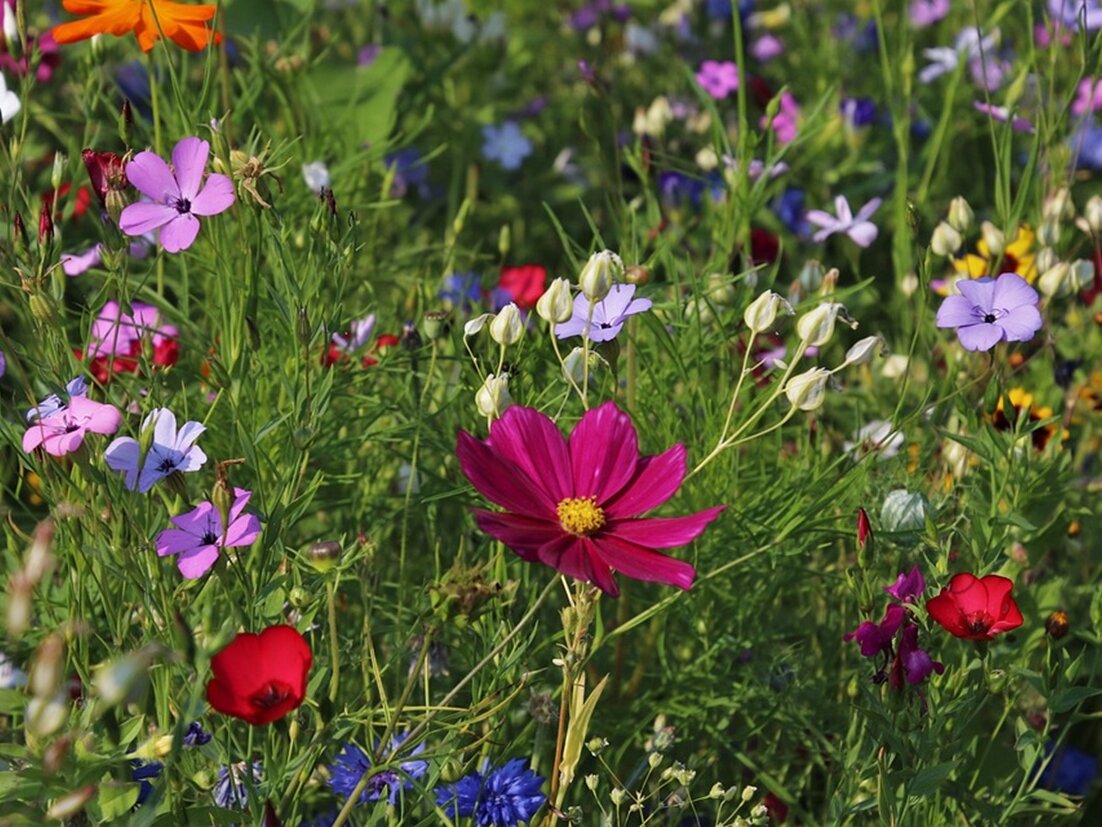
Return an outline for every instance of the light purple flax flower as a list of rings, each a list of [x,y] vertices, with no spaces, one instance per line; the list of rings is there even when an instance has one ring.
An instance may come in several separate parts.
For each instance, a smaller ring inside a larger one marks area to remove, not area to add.
[[[369,314],[366,318],[351,321],[349,336],[345,336],[334,332],[331,337],[332,345],[343,353],[350,354],[355,352],[368,343],[374,330],[376,321],[375,314]]]
[[[222,519],[218,510],[210,501],[205,501],[188,513],[174,517],[171,521],[176,527],[162,531],[157,537],[156,548],[158,556],[177,555],[177,566],[183,576],[189,579],[198,579],[208,572],[217,560],[220,548],[251,545],[260,535],[260,521],[255,515],[242,513],[251,496],[251,492],[235,487],[234,492],[235,497],[229,512],[229,523],[224,533]]]
[[[1034,128],[1031,122],[1027,119],[1019,117],[1012,117],[1008,107],[998,106],[981,101],[974,101],[974,108],[978,111],[987,115],[997,121],[1004,123],[1010,122],[1013,131],[1021,133],[1032,133]]]
[[[950,9],[950,0],[911,0],[909,7],[909,15],[911,23],[917,28],[925,28],[937,22],[946,16]]]
[[[497,161],[506,170],[517,170],[534,149],[532,143],[514,121],[505,121],[501,126],[487,124],[482,127],[483,144],[482,153],[487,160]]]
[[[1069,27],[1077,27],[1082,19],[1084,30],[1091,31],[1102,28],[1102,3],[1098,0],[1048,0],[1048,10],[1051,18]]]
[[[105,462],[111,469],[125,473],[125,486],[132,491],[147,492],[158,482],[177,472],[192,472],[200,469],[208,457],[194,443],[205,430],[203,425],[195,421],[188,421],[178,431],[175,414],[165,408],[155,408],[147,415],[140,428],[143,435],[151,426],[153,430],[152,443],[143,457],[140,442],[130,437],[121,437],[114,440],[105,451]]]
[[[923,49],[923,55],[931,62],[919,72],[919,79],[923,84],[928,83],[943,75],[951,73],[956,70],[961,61],[968,61],[981,55],[989,55],[994,47],[998,34],[997,30],[985,36],[975,27],[967,27],[958,34],[952,47],[940,47]]]
[[[947,296],[937,311],[936,326],[940,328],[956,328],[962,346],[969,351],[989,350],[1000,341],[1029,341],[1042,326],[1042,319],[1038,307],[1040,295],[1020,276],[1013,273],[1003,273],[996,278],[964,279],[955,284],[961,294]]]
[[[636,284],[613,284],[605,298],[595,303],[590,318],[590,302],[582,293],[575,297],[573,316],[567,321],[556,325],[555,333],[559,340],[578,335],[584,335],[594,342],[604,342],[612,340],[618,335],[629,316],[648,311],[652,306],[651,300],[644,298],[634,299]]]
[[[727,61],[704,60],[695,76],[700,85],[713,99],[720,100],[727,98],[731,93],[738,90],[739,82],[738,69],[735,63]]]
[[[844,233],[862,248],[867,248],[878,237],[878,228],[869,220],[882,203],[881,198],[874,198],[862,206],[857,215],[853,215],[846,196],[840,195],[835,198],[836,217],[822,210],[811,210],[805,215],[808,221],[822,228],[813,235],[814,242],[820,242],[837,233]]]
[[[203,177],[210,150],[209,143],[197,137],[185,137],[178,142],[172,152],[173,169],[154,152],[146,151],[137,154],[126,166],[127,179],[149,200],[128,205],[120,215],[119,226],[128,235],[139,236],[156,229],[160,230],[159,242],[168,253],[175,253],[190,247],[198,234],[200,223],[197,216],[211,216],[221,213],[233,205],[235,199],[232,181],[223,174],[209,174],[203,186]]]

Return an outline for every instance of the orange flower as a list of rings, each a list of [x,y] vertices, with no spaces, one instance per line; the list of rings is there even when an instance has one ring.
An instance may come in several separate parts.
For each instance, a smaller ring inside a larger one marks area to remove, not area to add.
[[[166,0],[63,0],[62,6],[72,14],[88,15],[83,19],[58,25],[51,32],[58,43],[72,43],[100,34],[123,36],[129,32],[134,32],[143,51],[149,52],[162,33],[178,45],[190,51],[199,51],[206,48],[213,34],[214,42],[220,42],[220,35],[213,33],[206,24],[216,13],[216,6],[207,4],[192,6]]]

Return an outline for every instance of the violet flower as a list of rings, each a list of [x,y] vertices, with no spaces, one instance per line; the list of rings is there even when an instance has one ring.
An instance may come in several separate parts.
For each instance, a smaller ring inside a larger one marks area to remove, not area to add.
[[[723,100],[738,89],[739,85],[738,67],[735,63],[727,61],[704,60],[696,74],[696,80],[705,91],[715,100]]]
[[[750,44],[750,54],[756,59],[764,63],[769,61],[783,54],[784,50],[784,44],[780,39],[770,34],[766,33],[759,37]]]
[[[906,609],[897,604],[892,604],[887,609],[881,622],[877,624],[870,621],[862,622],[856,630],[844,636],[845,641],[857,639],[863,657],[874,657],[881,653],[887,653],[891,650],[894,637],[906,617]]]
[[[956,328],[962,346],[969,351],[989,350],[1000,341],[1028,341],[1043,325],[1038,307],[1040,296],[1021,276],[1013,273],[1003,273],[996,278],[962,279],[955,284],[960,293],[946,297],[937,311],[936,326],[940,328]]]
[[[1048,0],[1048,9],[1050,17],[1068,27],[1078,27],[1081,19],[1084,30],[1091,31],[1102,28],[1102,3],[1098,0]]]
[[[370,339],[374,330],[376,321],[375,314],[370,314],[365,318],[351,321],[350,332],[347,337],[334,332],[331,337],[331,343],[341,353],[351,354],[363,347]]]
[[[593,304],[591,316],[589,299],[579,293],[575,299],[573,316],[567,321],[556,325],[555,333],[559,340],[578,335],[583,335],[593,342],[604,342],[612,340],[618,335],[629,316],[648,311],[652,306],[651,300],[644,298],[634,298],[636,284],[613,284],[605,298]]]
[[[900,637],[898,649],[889,676],[889,684],[897,691],[903,690],[903,680],[912,685],[920,685],[934,672],[941,675],[944,671],[944,665],[932,659],[929,654],[918,646],[918,626],[908,622],[904,627]]]
[[[781,94],[779,111],[770,124],[764,114],[760,121],[761,128],[771,127],[775,134],[778,142],[783,146],[795,139],[798,129],[798,121],[800,114],[800,109],[793,95],[786,91]]]
[[[119,437],[106,448],[105,457],[106,464],[113,470],[124,472],[126,489],[146,493],[153,485],[177,472],[192,472],[200,469],[208,457],[194,443],[205,430],[203,425],[195,421],[188,421],[178,431],[175,414],[166,408],[155,408],[147,415],[142,424],[141,431],[143,435],[152,425],[153,431],[152,442],[143,456],[140,442],[130,437]]]
[[[210,174],[203,185],[203,177],[210,150],[209,143],[197,137],[185,137],[176,144],[172,153],[173,168],[152,151],[139,152],[126,166],[126,175],[131,184],[149,200],[131,204],[122,211],[119,221],[120,229],[128,235],[139,236],[159,228],[161,245],[170,254],[189,248],[198,234],[200,223],[197,216],[212,216],[227,210],[235,201],[233,183],[227,176],[215,173]]]
[[[911,0],[909,7],[909,17],[912,25],[918,28],[924,28],[932,25],[947,16],[950,9],[950,0]]]
[[[60,457],[79,449],[87,433],[110,434],[115,432],[121,422],[121,413],[114,406],[95,402],[84,397],[72,397],[67,406],[39,419],[28,428],[22,440],[23,450],[29,453],[41,447],[50,455]]]
[[[867,248],[878,237],[878,228],[869,219],[882,203],[881,198],[874,198],[863,205],[855,217],[845,196],[839,194],[835,199],[836,217],[824,211],[811,209],[805,216],[808,221],[822,228],[813,235],[814,242],[821,242],[839,232],[844,233],[862,248]]]
[[[487,124],[482,127],[483,144],[482,153],[487,160],[496,161],[506,170],[512,171],[518,169],[526,158],[532,153],[533,147],[532,143],[524,134],[514,121],[505,121],[501,126]]]
[[[1072,113],[1076,115],[1082,115],[1102,109],[1102,78],[1083,78],[1079,84],[1077,97],[1071,108]]]
[[[251,496],[251,492],[235,487],[233,503],[229,511],[228,525],[223,532],[222,518],[217,508],[209,501],[205,501],[191,511],[170,519],[175,528],[167,529],[159,534],[156,541],[156,551],[159,556],[177,555],[177,566],[183,576],[189,579],[198,579],[208,572],[217,560],[220,548],[249,546],[260,536],[260,520],[255,515],[242,513]]]
[[[917,602],[917,598],[921,597],[925,591],[926,584],[920,569],[916,564],[909,573],[900,572],[894,584],[884,587],[884,591],[901,602]]]
[[[923,55],[931,62],[919,72],[919,80],[923,83],[929,83],[942,75],[954,72],[962,60],[968,61],[983,54],[988,55],[994,47],[997,36],[997,31],[985,36],[975,27],[967,27],[958,34],[952,47],[940,47],[923,49]]]
[[[1032,133],[1034,128],[1031,122],[1025,118],[1017,117],[1012,118],[1010,110],[1006,107],[993,105],[982,101],[974,101],[974,108],[978,111],[987,115],[993,119],[1003,123],[1010,122],[1012,127],[1013,131],[1021,133]]]

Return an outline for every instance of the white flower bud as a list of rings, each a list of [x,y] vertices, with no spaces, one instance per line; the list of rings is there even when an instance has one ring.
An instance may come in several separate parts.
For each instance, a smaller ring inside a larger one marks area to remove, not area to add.
[[[1037,254],[1035,258],[1035,266],[1037,271],[1042,273],[1056,266],[1059,262],[1059,258],[1054,250],[1050,247],[1043,247]]]
[[[625,269],[622,261],[616,253],[606,250],[591,255],[579,276],[579,285],[582,292],[591,302],[600,301],[606,297],[613,283],[623,278]]]
[[[741,799],[744,803],[748,803],[753,798],[757,791],[756,787],[752,785],[747,785],[743,790],[741,794]]]
[[[1090,231],[1096,234],[1102,231],[1102,196],[1094,195],[1088,201],[1084,209],[1084,216]]]
[[[591,792],[595,792],[599,784],[599,776],[595,774],[587,774],[584,780],[587,787]]]
[[[611,791],[610,796],[613,804],[618,807],[627,799],[627,792],[621,788],[616,788]]]
[[[30,733],[42,737],[46,737],[54,733],[64,725],[69,715],[69,707],[67,693],[59,692],[48,698],[36,697],[31,698],[27,705],[24,719],[26,728]]]
[[[1042,222],[1037,234],[1037,237],[1041,244],[1048,246],[1053,246],[1057,244],[1060,234],[1060,226],[1058,222],[1051,220],[1046,220]]]
[[[524,332],[524,324],[519,311],[515,303],[510,302],[493,318],[489,325],[489,331],[492,338],[501,345],[512,345],[520,340]]]
[[[1063,219],[1073,218],[1075,214],[1075,207],[1068,188],[1064,187],[1058,190],[1046,199],[1042,209],[1042,215],[1045,220],[1057,224]]]
[[[716,305],[723,306],[731,304],[737,296],[729,274],[713,273],[708,277],[707,298]]]
[[[900,290],[904,296],[908,298],[914,294],[920,285],[917,275],[913,272],[908,272],[900,281]]]
[[[785,388],[785,393],[792,406],[802,411],[813,411],[821,406],[825,397],[826,386],[831,374],[829,370],[821,368],[814,368],[792,377],[788,382]]]
[[[808,312],[797,321],[797,332],[802,342],[809,346],[820,346],[829,341],[833,334],[836,321],[840,315],[845,314],[845,306],[835,302],[823,302]],[[848,319],[848,315],[843,315],[843,319]]]
[[[46,819],[66,821],[78,815],[97,792],[97,787],[93,785],[86,785],[56,799],[46,812]]]
[[[849,348],[845,360],[840,367],[860,365],[870,362],[875,354],[883,355],[886,350],[886,342],[883,337],[878,334],[861,339]]]
[[[499,419],[504,411],[512,402],[508,388],[509,374],[504,372],[499,375],[489,374],[483,384],[475,394],[475,401],[478,412],[484,417],[491,419]]]
[[[308,187],[316,194],[320,194],[324,189],[328,189],[331,184],[331,177],[327,165],[321,160],[304,164],[302,170],[304,179]]]
[[[559,324],[567,321],[572,317],[574,304],[571,296],[568,280],[561,278],[556,278],[551,283],[537,302],[536,309],[539,316],[552,324]]]
[[[471,319],[464,324],[464,339],[478,334],[488,321],[494,318],[494,314],[490,313],[484,313]]]
[[[948,222],[954,229],[960,232],[966,232],[972,225],[974,218],[974,212],[965,198],[960,195],[951,200],[948,216]]]
[[[695,156],[695,161],[698,166],[706,172],[713,170],[718,166],[719,159],[714,149],[710,146],[706,146],[699,150]]]
[[[1072,290],[1070,279],[1072,270],[1067,262],[1058,262],[1057,264],[1044,271],[1038,280],[1037,286],[1041,293],[1049,298],[1067,295]]]
[[[717,781],[710,790],[708,796],[713,799],[719,799],[724,797],[726,791],[722,784]]]
[[[1085,259],[1077,259],[1071,263],[1070,267],[1072,274],[1072,291],[1084,290],[1093,282],[1095,275],[1095,267],[1093,262]]]
[[[963,242],[961,235],[955,228],[942,220],[937,226],[932,235],[930,246],[935,255],[946,257],[954,254],[959,250]]]
[[[113,706],[137,695],[147,682],[150,665],[158,650],[156,646],[148,645],[138,650],[98,667],[93,679],[93,684],[101,700],[109,706]]]
[[[794,315],[794,311],[789,302],[773,291],[766,291],[757,297],[746,309],[744,313],[744,320],[748,328],[756,334],[765,332],[772,328],[778,312],[783,312],[788,315]]]
[[[993,257],[997,257],[1002,255],[1005,249],[1005,234],[989,221],[984,221],[981,225],[981,231],[982,237],[988,249],[989,256]]]
[[[568,382],[581,385],[584,379],[585,364],[584,359],[584,351],[582,347],[575,347],[563,360],[563,373]],[[608,366],[607,361],[592,349],[589,354],[588,371],[591,378],[600,366]]]

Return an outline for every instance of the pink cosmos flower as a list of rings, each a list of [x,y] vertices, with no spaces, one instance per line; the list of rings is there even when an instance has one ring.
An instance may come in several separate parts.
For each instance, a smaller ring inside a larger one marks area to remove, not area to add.
[[[724,99],[733,92],[738,90],[739,83],[738,69],[735,63],[727,61],[704,60],[695,77],[701,86],[713,99],[720,100]]]
[[[202,188],[204,172],[209,154],[209,143],[197,137],[185,137],[178,142],[172,152],[173,169],[154,152],[146,151],[137,154],[126,166],[127,179],[149,200],[128,205],[120,214],[119,226],[127,235],[138,236],[160,228],[160,243],[167,252],[174,253],[191,247],[201,226],[197,216],[212,216],[227,210],[235,201],[233,185],[229,178],[220,174],[210,174]]]
[[[82,396],[72,396],[67,406],[37,420],[30,425],[23,438],[23,449],[29,453],[41,446],[49,455],[60,457],[79,449],[87,433],[111,434],[117,430],[121,422],[121,413],[112,405],[99,403]]]
[[[216,507],[209,501],[204,502],[191,511],[171,519],[176,528],[166,529],[159,534],[156,541],[157,556],[178,555],[177,568],[186,579],[199,579],[217,562],[219,549],[251,545],[260,534],[260,521],[256,515],[242,513],[251,496],[251,492],[240,488],[234,488],[235,497],[229,512],[229,524],[224,533],[221,515]]]
[[[514,405],[490,426],[490,437],[483,442],[460,430],[456,451],[462,470],[478,491],[506,511],[474,510],[479,528],[504,543],[523,559],[546,564],[569,576],[592,583],[614,597],[620,593],[613,571],[634,579],[663,583],[689,590],[696,574],[692,565],[654,551],[684,545],[697,538],[726,506],[718,506],[683,517],[639,518],[675,495],[685,475],[685,446],[679,443],[660,455],[640,457],[636,432],[628,415],[609,402],[587,412],[565,440],[552,420],[534,409]]]

